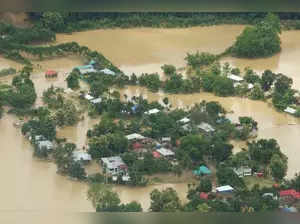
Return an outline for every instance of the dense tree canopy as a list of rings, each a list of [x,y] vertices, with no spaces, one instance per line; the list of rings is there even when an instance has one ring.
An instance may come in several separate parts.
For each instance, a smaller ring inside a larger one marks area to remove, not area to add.
[[[273,14],[268,14],[263,21],[252,27],[246,27],[240,36],[238,36],[236,41],[231,50],[233,54],[239,57],[246,57],[250,58],[263,57],[267,57],[279,52],[281,50],[279,34],[281,32],[280,27],[280,22],[278,17]]]

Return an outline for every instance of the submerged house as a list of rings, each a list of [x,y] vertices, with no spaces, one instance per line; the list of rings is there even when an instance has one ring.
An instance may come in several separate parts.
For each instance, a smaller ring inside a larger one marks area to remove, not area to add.
[[[229,185],[226,185],[218,187],[216,189],[217,194],[218,193],[232,193],[234,190],[234,188]]]
[[[101,70],[99,71],[107,75],[112,75],[113,76],[117,74],[113,71],[107,68]]]
[[[88,65],[78,66],[74,68],[77,69],[78,69],[81,74],[84,75],[90,73],[95,73],[98,71],[93,67],[94,66],[90,64]]]
[[[247,176],[252,176],[252,169],[248,167],[239,167],[241,168],[236,168],[232,170],[241,178]]]
[[[91,155],[88,153],[84,151],[75,151],[72,153],[73,159],[73,160],[77,162],[81,162],[86,163],[92,160]]]
[[[37,149],[41,151],[45,150],[49,152],[53,150],[54,146],[52,142],[48,140],[42,140],[40,141],[36,141],[36,145]]]
[[[139,134],[135,133],[128,135],[125,137],[129,140],[127,141],[134,141],[141,140],[145,139],[145,137]]]
[[[166,158],[172,158],[175,154],[172,150],[164,148],[160,148],[155,151],[157,152],[162,156]]]
[[[177,122],[179,122],[183,124],[186,124],[190,122],[190,119],[186,117],[182,118],[182,119]]]
[[[155,114],[156,114],[160,112],[160,110],[156,108],[155,108],[153,109],[152,109],[148,111],[147,111],[144,113],[148,115]]]
[[[208,133],[213,132],[216,130],[209,124],[205,122],[203,122],[197,126],[198,128]]]
[[[101,158],[101,163],[107,174],[113,175],[126,174],[128,169],[127,165],[123,162],[122,158],[118,156],[115,156],[111,157],[105,157]]]
[[[53,70],[48,70],[47,72],[46,70],[45,77],[48,78],[56,78],[58,76],[58,72],[57,72]]]
[[[193,170],[193,174],[197,176],[208,175],[212,174],[211,173],[211,170],[205,166],[204,165],[200,165],[202,166],[198,167],[198,169]]]
[[[289,107],[288,107],[283,111],[290,114],[294,114],[298,111],[296,109]]]
[[[242,77],[235,75],[231,74],[226,77],[228,78],[235,82],[242,82],[244,79]]]

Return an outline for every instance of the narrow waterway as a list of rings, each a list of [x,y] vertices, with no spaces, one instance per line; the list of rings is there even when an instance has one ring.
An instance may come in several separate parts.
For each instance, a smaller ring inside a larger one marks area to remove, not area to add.
[[[184,29],[127,29],[97,30],[57,36],[57,43],[75,41],[94,50],[98,50],[127,73],[161,72],[161,64],[172,64],[182,68],[185,64],[184,59],[186,52],[207,51],[214,53],[220,53],[233,43],[235,38],[242,30],[244,26],[215,26],[211,27],[199,27]],[[0,209],[13,210],[46,210],[79,211],[93,211],[91,203],[86,200],[87,185],[71,181],[64,177],[57,175],[55,165],[32,158],[32,148],[25,138],[21,135],[20,130],[13,127],[14,117],[7,115],[0,120],[1,142],[0,153],[3,159],[1,165],[2,187]],[[292,177],[296,172],[300,171],[300,157],[296,155],[299,150],[300,121],[286,114],[277,112],[265,102],[255,101],[234,97],[222,98],[205,93],[182,95],[169,95],[161,92],[153,93],[141,87],[129,87],[121,90],[121,95],[125,94],[130,97],[134,95],[142,95],[151,101],[156,100],[161,101],[166,95],[173,107],[183,108],[203,101],[218,101],[229,111],[234,111],[230,118],[236,119],[240,116],[252,116],[259,124],[259,137],[277,139],[283,151],[289,158],[288,177]],[[286,74],[294,79],[294,87],[300,88],[298,59],[300,55],[300,31],[286,31],[281,34],[282,44],[282,52],[274,57],[263,59],[249,60],[230,58],[222,59],[238,67],[242,68],[249,66],[258,71],[269,69]],[[43,91],[52,85],[65,88],[66,73],[82,62],[78,57],[66,57],[34,63],[42,67],[36,65],[32,78],[40,98]],[[146,210],[150,203],[149,193],[155,188],[163,189],[170,186],[175,188],[184,202],[187,189],[186,183],[162,184],[142,188],[114,187],[123,202],[138,200]],[[86,142],[86,131],[94,125],[98,120],[86,118],[75,127],[70,127],[58,130],[58,137],[64,137],[82,147]],[[55,69],[59,71],[59,78],[51,80],[46,80],[43,74],[48,69]],[[0,58],[0,69],[9,67],[22,68],[19,64]],[[0,82],[9,83],[13,77],[1,77]],[[98,165],[93,163],[89,170],[97,171]],[[242,144],[235,144],[235,150],[238,151]],[[42,99],[38,98],[37,105],[41,104]]]

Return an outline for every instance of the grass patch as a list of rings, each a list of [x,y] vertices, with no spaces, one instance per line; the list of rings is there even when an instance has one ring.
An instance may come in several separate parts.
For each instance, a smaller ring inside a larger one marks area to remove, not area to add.
[[[272,187],[275,182],[271,179],[267,178],[262,178],[254,176],[247,176],[249,177],[244,177],[244,180],[247,187],[248,185],[248,189],[250,189],[256,184],[257,184],[261,187],[259,188],[268,187]]]

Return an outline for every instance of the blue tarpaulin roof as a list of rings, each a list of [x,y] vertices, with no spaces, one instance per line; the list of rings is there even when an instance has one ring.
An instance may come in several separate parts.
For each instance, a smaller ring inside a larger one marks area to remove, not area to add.
[[[201,175],[202,174],[207,175],[211,174],[210,168],[209,170],[206,166],[203,165],[201,166],[197,169],[192,172],[196,175]]]

